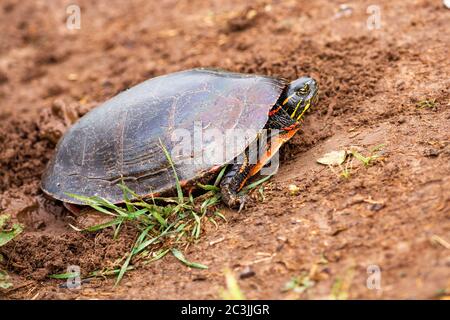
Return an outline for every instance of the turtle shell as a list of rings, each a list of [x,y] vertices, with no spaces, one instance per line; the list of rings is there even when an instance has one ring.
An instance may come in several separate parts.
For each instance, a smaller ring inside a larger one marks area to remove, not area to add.
[[[114,203],[123,202],[123,193],[119,185],[122,181],[139,195],[162,194],[175,188],[175,180],[172,168],[161,147],[161,142],[169,151],[176,146],[173,137],[175,130],[181,129],[195,135],[195,123],[199,123],[204,127],[211,125],[222,130],[235,129],[252,129],[259,132],[267,122],[269,111],[280,96],[286,84],[285,80],[264,76],[234,73],[213,69],[192,69],[147,80],[115,96],[86,114],[66,132],[57,145],[54,157],[50,161],[43,175],[41,186],[44,192],[59,200],[82,205],[82,201],[71,198],[67,193],[89,196],[100,196]],[[199,161],[174,161],[177,174],[182,183],[192,182],[208,173],[215,172],[242,152],[248,144],[215,164]],[[214,147],[218,143],[228,143],[210,140],[203,142],[202,148]],[[249,141],[257,138],[257,133]]]

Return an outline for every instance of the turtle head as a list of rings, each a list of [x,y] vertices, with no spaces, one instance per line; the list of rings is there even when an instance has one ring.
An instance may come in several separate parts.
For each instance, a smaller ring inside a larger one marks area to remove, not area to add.
[[[318,96],[318,86],[317,82],[313,79],[309,77],[303,77],[291,82],[287,87],[285,93],[285,97],[282,103],[284,110],[289,114],[292,119],[299,121],[307,110],[313,106],[317,102]]]

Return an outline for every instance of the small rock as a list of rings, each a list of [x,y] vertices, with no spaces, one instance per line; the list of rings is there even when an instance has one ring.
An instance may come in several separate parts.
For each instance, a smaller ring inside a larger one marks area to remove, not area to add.
[[[300,189],[297,185],[293,184],[290,184],[288,187],[288,188],[290,195],[294,196],[298,194],[300,190]]]
[[[350,5],[346,4],[341,4],[339,7],[338,12],[336,13],[334,18],[337,19],[341,18],[342,17],[349,17],[351,16],[353,12],[353,8]]]
[[[397,121],[398,124],[402,124],[406,122],[406,118],[401,116],[401,117],[398,118]]]
[[[423,152],[424,156],[429,157],[435,157],[439,156],[440,152],[440,150],[432,148],[428,149]]]
[[[74,73],[71,73],[67,75],[67,79],[70,81],[77,81],[78,79],[78,75]]]
[[[382,203],[374,203],[369,205],[369,210],[374,211],[378,211],[382,209],[383,207],[384,209],[384,204]]]
[[[272,6],[269,4],[268,4],[264,7],[264,11],[267,12],[273,11],[272,10]]]
[[[207,277],[204,275],[198,274],[194,276],[192,280],[195,281],[203,281],[207,280]]]
[[[348,226],[344,225],[340,225],[336,226],[329,231],[328,234],[332,236],[336,236],[342,232],[348,230]]]
[[[450,0],[443,0],[443,2],[444,6],[448,9],[450,9]]]
[[[405,82],[401,80],[397,82],[396,85],[396,89],[400,91],[403,91],[405,88]]]
[[[49,86],[47,90],[46,97],[52,97],[57,96],[63,93],[64,92],[64,88],[61,86],[57,84],[53,84]]]
[[[239,278],[242,279],[243,279],[249,278],[255,276],[255,272],[252,270],[250,266],[246,266],[243,271],[239,274]]]
[[[257,11],[252,9],[253,10],[249,10],[246,15],[246,18],[250,20],[256,17],[257,13]]]
[[[8,82],[8,76],[4,72],[0,70],[0,84],[2,84]]]

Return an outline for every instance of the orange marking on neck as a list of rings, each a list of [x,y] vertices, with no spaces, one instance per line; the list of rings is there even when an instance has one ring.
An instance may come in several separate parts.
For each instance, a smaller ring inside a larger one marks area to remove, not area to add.
[[[285,142],[292,138],[299,129],[298,123],[297,123],[292,126],[293,128],[289,131],[282,133],[277,136],[273,137],[271,141],[271,144],[268,150],[261,155],[257,162],[251,169],[248,175],[244,178],[239,187],[239,191],[244,187],[249,178],[253,176],[259,172],[266,163],[268,163],[273,156],[280,148]]]
[[[282,107],[283,106],[278,106],[276,109],[272,110],[269,112],[269,116],[271,116],[277,113]]]
[[[282,104],[284,106],[295,94],[296,93],[292,94],[285,99]]]
[[[299,125],[299,123],[297,122],[287,127],[282,128],[281,130],[286,131],[290,131],[298,127]]]
[[[290,139],[299,129],[299,127],[297,127],[287,132],[279,134],[278,136],[272,138],[270,147],[269,148],[258,160],[257,164],[254,165],[250,171],[250,172],[247,178],[248,178],[254,175],[259,172],[264,165],[268,162],[284,143]]]
[[[245,185],[248,180],[251,176],[249,175],[247,175],[242,181],[240,185],[238,190],[241,190]]]

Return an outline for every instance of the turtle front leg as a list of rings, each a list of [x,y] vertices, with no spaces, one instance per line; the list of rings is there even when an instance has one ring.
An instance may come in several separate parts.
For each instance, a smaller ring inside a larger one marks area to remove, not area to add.
[[[242,155],[244,159],[241,163],[233,164],[223,178],[220,185],[223,202],[230,208],[237,208],[239,205],[239,211],[243,208],[245,196],[238,196],[238,192],[242,189],[249,178],[259,172],[263,166],[269,162],[273,156],[278,151],[282,144],[289,140],[299,129],[299,122],[292,120],[284,110],[280,110],[271,114],[265,128],[270,130],[270,139],[264,143],[262,152],[258,156],[256,163],[249,160],[250,154],[248,147]]]
[[[243,208],[244,202],[245,197],[237,194],[243,187],[250,176],[251,169],[253,165],[250,164],[246,155],[243,163],[233,164],[223,177],[220,185],[222,200],[227,206],[231,208],[235,208],[239,207],[239,211]]]

